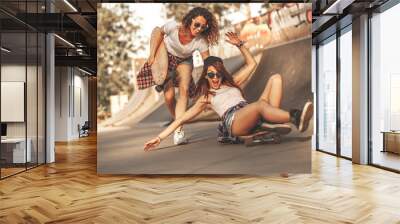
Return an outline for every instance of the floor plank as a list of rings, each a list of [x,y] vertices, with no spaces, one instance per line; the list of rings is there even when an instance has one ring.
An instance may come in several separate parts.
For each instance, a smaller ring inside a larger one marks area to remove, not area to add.
[[[56,147],[56,163],[42,166],[0,181],[0,223],[400,223],[400,175],[369,166],[354,165],[349,161],[318,152],[312,152],[312,174],[292,175],[288,178],[276,176],[262,177],[231,175],[170,175],[146,176],[110,175],[100,176],[96,175],[96,138],[92,136],[68,144],[58,143]]]

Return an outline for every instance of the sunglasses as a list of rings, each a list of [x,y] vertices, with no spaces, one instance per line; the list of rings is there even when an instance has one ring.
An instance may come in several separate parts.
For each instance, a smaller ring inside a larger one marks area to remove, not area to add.
[[[208,29],[208,25],[202,25],[201,23],[197,22],[194,23],[194,28],[196,29],[201,28],[199,29],[203,31],[207,29]]]
[[[217,78],[221,78],[222,77],[219,73],[209,72],[208,71],[207,76],[211,79],[213,79],[216,75]]]

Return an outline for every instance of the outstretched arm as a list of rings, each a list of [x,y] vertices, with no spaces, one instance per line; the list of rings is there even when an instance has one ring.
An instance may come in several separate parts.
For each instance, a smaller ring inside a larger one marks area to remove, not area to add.
[[[165,139],[167,137],[175,130],[180,126],[186,122],[189,121],[195,117],[202,111],[204,110],[207,105],[207,101],[204,97],[200,97],[192,107],[188,110],[180,117],[178,118],[173,122],[156,137],[149,141],[145,143],[144,150],[148,152],[151,148],[155,147],[160,144],[161,140]]]
[[[229,33],[226,33],[227,40],[226,41],[238,47],[245,60],[245,66],[233,77],[236,84],[240,86],[243,83],[248,79],[250,75],[254,70],[256,68],[257,64],[254,58],[250,52],[244,45],[242,41],[238,36],[238,35],[232,32],[227,32]]]

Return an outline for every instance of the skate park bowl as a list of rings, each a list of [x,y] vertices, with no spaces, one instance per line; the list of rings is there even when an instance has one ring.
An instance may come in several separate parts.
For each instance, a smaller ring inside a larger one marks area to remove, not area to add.
[[[304,38],[297,40],[265,48],[264,50],[255,53],[258,66],[249,79],[242,86],[246,100],[253,102],[257,100],[263,91],[267,81],[273,74],[281,74],[283,79],[283,92],[282,108],[287,110],[293,108],[301,108],[305,101],[312,100],[311,85],[311,61],[308,59],[311,57],[310,38]],[[120,126],[131,127],[138,123],[167,122],[172,118],[164,104],[164,97],[152,88],[136,91],[124,109],[114,116],[101,123],[100,127],[116,127]],[[239,55],[224,60],[224,64],[230,73],[235,74],[244,64],[243,56]],[[212,111],[206,111],[199,116],[195,121],[209,121],[218,120],[218,116]],[[193,76],[196,82],[201,72],[201,67],[194,69]]]
[[[116,125],[98,132],[98,173],[103,174],[250,174],[263,175],[283,172],[294,173],[309,173],[311,169],[311,137],[313,130],[312,121],[307,131],[299,133],[293,127],[293,131],[282,139],[282,143],[278,144],[259,145],[249,148],[241,144],[221,144],[216,141],[217,134],[218,118],[211,114],[206,119],[183,125],[189,144],[175,146],[170,135],[162,142],[155,151],[149,152],[143,152],[144,143],[155,137],[164,129],[163,124],[169,120],[170,116],[163,102],[163,97],[159,95],[157,101],[152,92],[156,91],[150,90],[137,96],[143,98],[132,104],[136,108],[132,114],[139,118],[131,119],[129,115],[119,120]],[[242,86],[246,100],[250,102],[256,101],[264,90],[268,78],[277,73],[282,75],[283,81],[283,97],[281,106],[285,109],[301,108],[305,102],[312,99],[311,84],[311,38],[308,37],[283,44],[268,47],[256,54],[258,65],[249,79]],[[243,60],[236,59],[231,63],[228,59],[224,62],[230,71],[234,74],[243,66]],[[154,103],[146,109],[148,102]]]

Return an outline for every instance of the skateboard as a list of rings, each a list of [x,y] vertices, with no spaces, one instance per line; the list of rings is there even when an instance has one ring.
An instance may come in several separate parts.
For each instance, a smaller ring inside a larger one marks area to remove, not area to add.
[[[239,136],[239,137],[247,147],[250,146],[261,144],[280,144],[281,142],[281,136],[287,134],[291,132],[291,126],[287,124],[275,124],[263,123],[260,127],[251,134],[249,135],[243,136]]]
[[[168,57],[166,48],[164,42],[162,41],[156,52],[154,61],[152,65],[151,64],[151,69],[154,83],[157,85],[163,85],[165,82],[167,76],[168,70]]]

